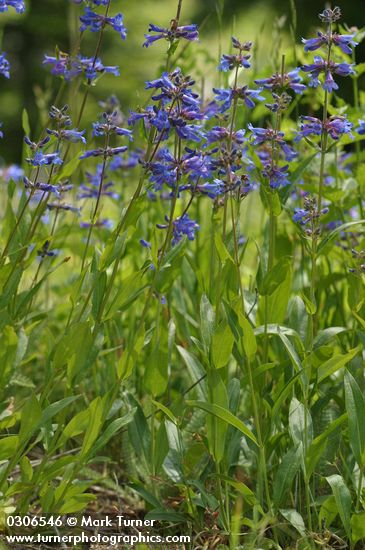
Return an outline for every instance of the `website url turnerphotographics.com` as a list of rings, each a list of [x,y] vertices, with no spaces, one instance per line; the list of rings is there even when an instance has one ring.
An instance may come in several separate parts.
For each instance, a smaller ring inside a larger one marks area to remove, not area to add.
[[[99,533],[95,535],[92,535],[82,532],[76,535],[46,535],[39,533],[36,535],[9,535],[5,537],[8,544],[64,544],[68,545],[91,544],[107,544],[113,546],[120,544],[127,544],[132,546],[138,544],[185,544],[190,543],[190,536],[186,535],[173,535],[169,536],[151,535],[139,532],[136,534],[114,534],[108,535]]]
[[[104,518],[88,516],[51,516],[7,516],[6,523],[9,531],[5,538],[7,544],[52,544],[76,546],[82,544],[106,544],[113,546],[120,544],[134,545],[139,544],[185,544],[190,543],[191,537],[187,535],[163,535],[151,532],[151,528],[156,528],[156,520],[129,519],[122,515],[105,516]],[[61,531],[74,529],[75,533]],[[51,534],[50,530],[56,532]]]

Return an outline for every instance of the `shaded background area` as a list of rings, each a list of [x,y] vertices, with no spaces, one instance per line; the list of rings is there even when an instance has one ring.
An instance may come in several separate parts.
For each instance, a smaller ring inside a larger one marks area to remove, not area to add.
[[[3,122],[6,138],[0,144],[0,158],[10,162],[20,161],[23,133],[21,123],[22,109],[27,109],[35,136],[40,129],[49,107],[57,93],[61,80],[51,76],[48,70],[42,67],[44,52],[53,56],[56,44],[60,50],[68,52],[78,33],[78,15],[81,9],[69,0],[28,0],[26,14],[17,16],[13,11],[0,15],[0,31],[2,35],[2,51],[6,52],[11,65],[11,81],[0,76],[0,118]],[[181,23],[197,22],[200,27],[200,42],[194,46],[194,53],[188,67],[192,74],[203,82],[206,89],[210,88],[216,77],[215,70],[220,51],[229,49],[229,37],[233,33],[243,40],[253,40],[257,45],[255,55],[257,71],[277,65],[283,52],[293,59],[293,32],[299,45],[301,37],[313,34],[319,23],[317,13],[324,7],[324,3],[313,0],[184,0]],[[122,11],[128,31],[128,38],[124,43],[115,32],[105,33],[101,56],[104,64],[118,64],[122,75],[118,78],[107,75],[98,82],[90,97],[82,126],[86,128],[97,114],[97,101],[105,98],[113,92],[118,96],[125,112],[144,101],[144,81],[155,76],[157,71],[161,69],[166,49],[166,42],[161,41],[149,49],[141,48],[149,22],[166,26],[175,15],[177,0],[113,0],[113,12]],[[335,3],[341,7],[343,14],[343,22],[360,27],[365,25],[364,0],[340,0]],[[84,55],[93,56],[97,36],[89,31],[83,38],[81,50]],[[72,83],[61,102],[78,103],[82,90]],[[365,61],[365,44],[356,49],[357,61]],[[297,51],[300,59],[302,49],[298,46]]]

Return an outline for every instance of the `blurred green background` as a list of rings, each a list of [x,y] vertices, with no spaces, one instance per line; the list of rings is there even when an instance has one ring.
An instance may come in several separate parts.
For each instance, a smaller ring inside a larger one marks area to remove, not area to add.
[[[60,50],[68,52],[78,33],[78,15],[82,9],[68,0],[28,0],[26,14],[16,15],[13,10],[6,14],[0,14],[0,31],[2,39],[2,51],[6,52],[11,65],[11,78],[8,82],[3,76],[0,81],[0,119],[4,124],[5,139],[0,142],[0,156],[3,162],[18,162],[21,156],[22,140],[21,114],[24,107],[29,113],[32,129],[36,137],[49,106],[56,96],[61,80],[51,76],[48,70],[42,67],[43,53],[54,54],[56,44]],[[215,70],[221,49],[228,51],[230,37],[233,33],[242,40],[253,40],[256,45],[256,72],[266,67],[270,70],[278,61],[283,53],[292,58],[293,50],[291,27],[295,18],[293,7],[296,14],[296,26],[295,33],[298,45],[301,37],[313,34],[319,25],[318,14],[325,7],[324,3],[314,0],[183,0],[181,24],[194,22],[200,25],[200,42],[189,47],[194,47],[194,55],[189,57],[188,67],[192,74],[204,84],[204,89],[209,90],[217,77]],[[177,0],[113,0],[113,12],[122,11],[128,31],[128,38],[123,42],[115,32],[105,33],[101,56],[104,64],[120,65],[121,75],[118,79],[108,75],[102,78],[92,91],[81,127],[87,127],[98,112],[97,101],[115,93],[120,100],[125,113],[144,101],[144,81],[155,76],[162,65],[167,43],[162,41],[147,49],[141,47],[150,22],[167,27],[176,12]],[[365,24],[364,0],[344,0],[336,2],[343,11],[343,22],[361,27]],[[84,55],[93,56],[97,35],[89,32],[84,35],[81,50]],[[70,85],[61,101],[75,106],[80,99],[80,89]],[[363,44],[356,51],[357,62],[365,60],[365,49]],[[299,46],[296,51],[301,55]]]

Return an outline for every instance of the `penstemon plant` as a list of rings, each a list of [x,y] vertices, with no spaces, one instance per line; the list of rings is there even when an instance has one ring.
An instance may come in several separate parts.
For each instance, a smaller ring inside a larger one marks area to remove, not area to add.
[[[115,0],[66,0],[72,18],[77,12],[78,32],[72,31],[69,51],[45,52],[42,67],[58,88],[47,95],[39,124],[23,110],[24,145],[21,163],[1,163],[0,312],[0,501],[5,514],[71,514],[105,509],[106,503],[142,511],[144,518],[159,521],[159,529],[173,535],[190,534],[186,548],[278,549],[361,548],[364,540],[365,382],[363,371],[365,339],[363,173],[365,122],[361,109],[363,63],[355,64],[355,48],[365,36],[363,30],[341,26],[341,9],[327,6],[319,16],[322,26],[314,38],[303,38],[304,51],[284,41],[285,19],[275,22],[273,54],[260,61],[261,36],[254,42],[241,36],[239,24],[229,42],[223,36],[224,3],[217,2],[220,41],[217,57],[205,50],[204,28],[186,21],[186,6],[178,0],[169,21],[152,21],[140,39],[141,57],[156,52],[156,68],[128,103],[118,97],[119,64],[128,79],[127,28]],[[25,1],[0,0],[0,13],[33,17]],[[111,43],[117,44],[123,63],[108,65],[102,60]],[[353,79],[353,105],[342,97],[341,77]],[[12,79],[8,53],[0,53],[0,79]],[[292,1],[291,39],[296,38],[296,10]],[[2,123],[0,138],[5,141],[10,128]]]

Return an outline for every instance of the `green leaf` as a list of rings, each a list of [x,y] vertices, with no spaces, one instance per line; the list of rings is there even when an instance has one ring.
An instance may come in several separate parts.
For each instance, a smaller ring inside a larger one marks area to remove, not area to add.
[[[327,445],[329,437],[347,420],[347,414],[345,413],[332,422],[330,424],[327,429],[323,431],[320,435],[315,438],[307,450],[306,463],[306,473],[308,478],[310,478]]]
[[[153,399],[151,399],[151,402],[161,411],[174,423],[177,424],[177,420],[176,418],[169,408],[162,404],[158,402]]]
[[[206,384],[203,379],[206,373],[203,367],[199,361],[196,357],[181,346],[177,345],[177,348],[187,367],[190,375],[190,377],[193,383],[197,383],[195,387],[197,392],[200,399],[206,399],[207,395]]]
[[[225,444],[227,429],[227,423],[213,415],[209,415],[207,418],[207,437],[210,451],[217,463],[221,462],[225,453]],[[228,397],[225,383],[223,381],[219,371],[215,370],[210,370],[208,373],[207,384],[208,388],[209,402],[222,408],[223,410],[228,409]]]
[[[350,445],[359,466],[363,468],[365,458],[364,454],[365,448],[365,400],[362,392],[353,376],[346,370],[344,378],[346,411],[348,415],[349,437]]]
[[[30,136],[31,131],[30,127],[29,118],[27,111],[24,107],[22,113],[22,127],[24,131],[25,136]]]
[[[274,479],[273,492],[273,501],[276,508],[278,509],[282,503],[287,502],[287,496],[291,488],[294,478],[298,471],[301,463],[303,450],[302,443],[299,443],[287,452],[284,456],[279,466]]]
[[[210,347],[213,334],[214,330],[215,320],[215,315],[214,310],[209,300],[205,294],[203,294],[201,299],[200,306],[200,312],[201,334],[204,345],[208,354]]]
[[[297,398],[293,397],[290,404],[289,413],[289,430],[294,444],[301,442],[304,448],[305,441],[309,446],[313,439],[313,430],[312,419],[310,414],[303,404],[299,402]]]
[[[219,368],[227,366],[231,355],[234,341],[234,337],[227,322],[223,321],[217,328],[214,332],[212,339],[212,359],[215,367],[219,369]]]
[[[334,356],[321,365],[318,369],[317,375],[318,379],[318,384],[341,368],[345,366],[349,362],[358,354],[359,350],[358,347],[345,354],[338,354]]]
[[[123,427],[129,424],[133,419],[136,409],[132,409],[126,413],[123,417],[115,419],[114,421],[109,424],[102,434],[96,441],[92,449],[92,454],[94,455],[102,448],[107,444],[109,440],[117,434],[121,429]]]
[[[258,284],[259,293],[264,296],[268,296],[272,294],[286,278],[291,262],[288,257],[283,257],[269,272],[268,271],[259,285]]]
[[[202,409],[211,414],[216,416],[237,429],[247,437],[258,446],[256,438],[249,428],[239,419],[235,416],[228,410],[224,409],[220,406],[204,402],[198,401],[187,401],[187,405],[194,408],[196,407]]]
[[[39,403],[35,395],[33,393],[30,398],[26,402],[22,409],[20,426],[19,437],[20,444],[24,443],[30,440],[32,436],[38,427],[41,419],[42,411]]]
[[[325,478],[331,487],[333,494],[335,498],[340,517],[345,530],[348,536],[350,536],[350,525],[351,513],[352,499],[351,494],[345,483],[343,479],[340,475],[335,474]]]
[[[236,311],[238,318],[239,324],[243,331],[242,342],[245,353],[248,358],[252,358],[256,354],[257,350],[257,344],[255,335],[252,327],[248,319],[243,315],[241,311]]]
[[[0,387],[3,392],[10,381],[15,364],[18,351],[18,337],[13,328],[7,325],[3,329],[0,338],[0,363],[1,367],[0,372]]]
[[[93,400],[89,406],[88,411],[88,416],[89,420],[85,435],[83,441],[82,447],[80,453],[80,457],[85,457],[92,447],[98,436],[102,427],[103,421],[103,414],[104,406],[102,398],[98,397]]]
[[[354,544],[359,541],[361,540],[365,540],[365,512],[363,512],[356,514],[352,515],[350,523],[352,535],[351,533],[351,539]]]
[[[305,538],[306,532],[304,521],[302,516],[296,510],[292,509],[280,509],[280,512],[289,522],[300,534],[303,538],[304,536]]]
[[[8,437],[4,437],[0,438],[0,461],[3,461],[8,459],[14,456],[19,444],[19,436],[6,436]]]
[[[94,276],[94,287],[92,299],[92,312],[94,319],[98,319],[99,314],[101,305],[103,301],[107,282],[107,275],[105,271],[97,271]]]

